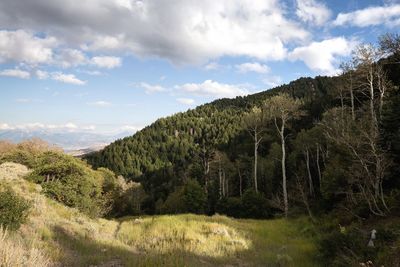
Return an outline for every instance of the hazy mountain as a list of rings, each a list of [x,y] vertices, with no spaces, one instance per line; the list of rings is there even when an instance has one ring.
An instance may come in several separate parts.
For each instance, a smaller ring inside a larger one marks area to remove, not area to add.
[[[133,134],[129,132],[122,132],[114,134],[102,134],[84,131],[57,131],[42,129],[12,129],[10,130],[0,130],[0,140],[6,140],[17,143],[27,139],[35,138],[39,138],[51,144],[53,144],[63,148],[66,151],[84,150],[88,149],[94,151],[92,150],[97,150],[114,141],[121,138]]]

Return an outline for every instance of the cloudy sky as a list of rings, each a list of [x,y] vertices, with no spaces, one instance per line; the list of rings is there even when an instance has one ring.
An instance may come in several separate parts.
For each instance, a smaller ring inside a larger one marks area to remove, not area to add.
[[[101,132],[124,130],[134,130],[150,123],[159,117],[185,110],[218,98],[239,96],[261,91],[303,76],[336,75],[339,62],[347,57],[353,48],[360,42],[376,42],[379,35],[388,32],[395,33],[400,27],[400,1],[340,0],[331,1],[311,0],[141,0],[0,0],[0,129],[29,128],[64,129],[83,129],[88,131]]]

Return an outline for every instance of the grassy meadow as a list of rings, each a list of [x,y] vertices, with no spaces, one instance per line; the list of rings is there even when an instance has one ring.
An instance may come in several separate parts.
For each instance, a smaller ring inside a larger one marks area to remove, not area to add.
[[[218,215],[210,217],[190,214],[141,217],[127,217],[116,220],[110,220],[88,217],[75,209],[69,208],[45,197],[40,186],[26,181],[22,177],[30,172],[22,165],[11,163],[5,163],[0,166],[0,190],[10,187],[20,195],[31,202],[32,206],[28,221],[16,232],[10,232],[4,229],[0,230],[0,258],[1,266],[115,266],[317,266],[314,257],[316,250],[312,236],[312,225],[305,219],[288,220],[284,219],[264,220],[240,220]]]

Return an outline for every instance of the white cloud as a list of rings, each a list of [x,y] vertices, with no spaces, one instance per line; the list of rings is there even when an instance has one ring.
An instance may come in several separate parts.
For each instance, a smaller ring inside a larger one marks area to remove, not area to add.
[[[105,35],[101,35],[93,36],[93,40],[89,40],[87,44],[83,44],[81,45],[82,49],[86,50],[97,51],[103,51],[116,50],[123,49],[124,47],[123,42],[124,44],[124,38],[122,34],[115,36]]]
[[[35,122],[33,123],[28,123],[22,124],[10,125],[6,123],[0,123],[0,130],[17,130],[15,129],[22,130],[40,130],[63,131],[67,131],[71,132],[81,130],[94,130],[96,126],[90,125],[86,125],[88,126],[83,125],[79,126],[76,124],[72,122],[68,122],[64,124],[48,124]]]
[[[249,62],[245,63],[238,65],[235,66],[237,70],[241,73],[253,72],[260,73],[266,73],[270,70],[268,66],[264,64],[262,64],[255,62]]]
[[[134,86],[144,89],[147,94],[149,94],[157,92],[162,92],[167,90],[163,87],[159,85],[152,85],[145,82],[142,82]]]
[[[81,80],[77,78],[76,78],[74,74],[66,74],[59,72],[55,72],[51,74],[51,79],[61,82],[66,83],[78,85],[85,85],[86,83],[86,81]]]
[[[360,27],[368,27],[368,26],[384,24],[389,27],[394,27],[400,25],[400,4],[393,4],[386,6],[373,6],[363,9],[348,13],[339,13],[336,19],[333,23],[336,26],[341,26],[348,25]]]
[[[40,99],[35,99],[23,98],[19,98],[15,100],[18,103],[40,103],[44,101]]]
[[[93,76],[98,76],[103,75],[105,74],[100,71],[96,70],[77,70],[78,72]]]
[[[0,130],[10,130],[14,128],[6,123],[0,123]]]
[[[96,126],[94,125],[90,125],[86,126],[80,127],[85,130],[92,131],[96,130]]]
[[[201,64],[207,61],[224,56],[245,56],[265,60],[279,60],[285,58],[286,52],[286,45],[306,40],[310,35],[300,24],[286,17],[286,13],[279,0],[244,0],[226,1],[204,0],[138,1],[123,0],[113,1],[106,0],[90,1],[85,1],[77,5],[75,0],[65,0],[62,5],[51,3],[47,0],[14,0],[12,1],[0,1],[0,24],[4,28],[27,28],[37,33],[46,33],[60,40],[68,47],[77,47],[89,51],[103,51],[128,52],[140,57],[154,56],[166,59],[178,64],[183,63],[192,63]],[[46,62],[52,53],[45,57],[41,57],[35,61]]]
[[[202,83],[188,83],[181,85],[175,87],[176,89],[181,90],[187,93],[190,93],[195,95],[215,97],[225,97],[230,98],[234,97],[248,94],[247,90],[238,85],[233,85],[220,83],[211,80],[207,80]]]
[[[100,101],[91,102],[87,103],[88,105],[100,107],[107,107],[111,106],[111,103],[103,100],[98,100]]]
[[[221,66],[216,62],[212,62],[208,63],[208,64],[204,66],[205,70],[216,70],[220,68]]]
[[[144,126],[136,125],[124,125],[117,129],[118,130],[113,131],[113,134],[117,134],[126,133],[133,134],[138,131],[139,131],[144,128]]]
[[[36,72],[35,73],[38,79],[43,80],[48,79],[49,75],[48,72],[40,70],[36,70]]]
[[[53,53],[52,49],[57,43],[55,38],[51,37],[40,38],[35,36],[31,33],[24,30],[10,31],[4,30],[0,30],[0,62],[11,62],[35,64],[46,63],[51,62]],[[0,15],[2,12],[0,10]]]
[[[307,46],[299,47],[295,48],[289,55],[289,59],[293,61],[300,60],[304,62],[311,70],[327,75],[333,75],[337,74],[338,70],[335,66],[335,64],[340,56],[348,56],[356,44],[354,41],[349,41],[343,37],[334,38],[325,40],[320,42],[313,42]]]
[[[102,68],[106,68],[110,69],[115,68],[121,66],[122,62],[121,58],[117,57],[107,56],[97,56],[92,58],[92,64],[96,65],[98,67]]]
[[[5,76],[18,78],[23,79],[29,79],[31,75],[30,74],[29,72],[17,69],[6,69],[2,71],[0,71],[0,76]]]
[[[275,87],[276,87],[282,84],[283,82],[282,78],[279,76],[269,76],[271,77],[267,77],[262,80],[264,84],[265,84],[272,88]]]
[[[326,21],[328,21],[331,16],[331,12],[324,4],[320,3],[315,0],[297,0],[297,7],[296,14],[302,21],[319,26],[323,25]]]
[[[86,56],[85,55],[82,51],[74,49],[62,49],[56,56],[54,60],[54,63],[65,68],[74,67],[80,65],[86,64],[87,60]]]
[[[192,105],[196,102],[195,101],[194,99],[186,98],[178,98],[176,99],[179,103],[187,105]]]

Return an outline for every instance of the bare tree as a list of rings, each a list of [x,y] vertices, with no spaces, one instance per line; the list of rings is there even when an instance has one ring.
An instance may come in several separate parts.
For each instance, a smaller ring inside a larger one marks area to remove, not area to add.
[[[282,157],[281,159],[282,177],[283,197],[285,217],[288,215],[288,200],[287,187],[286,164],[286,142],[285,144],[286,135],[285,131],[287,127],[288,122],[293,119],[298,118],[302,113],[300,110],[302,103],[300,100],[292,98],[286,94],[280,94],[267,99],[264,103],[263,108],[265,112],[267,119],[272,121],[279,135],[281,142]]]
[[[346,149],[347,153],[351,156],[353,160],[348,180],[350,184],[349,190],[357,189],[357,192],[348,192],[352,195],[357,193],[368,205],[371,212],[376,215],[384,216],[389,210],[384,197],[383,186],[383,181],[386,170],[391,165],[386,155],[386,151],[379,146],[379,133],[378,128],[370,129],[370,125],[369,118],[360,118],[354,122],[349,116],[339,116],[337,109],[332,109],[324,115],[324,120],[321,124],[324,130],[325,136],[334,143]]]
[[[243,122],[244,126],[252,137],[254,142],[254,183],[255,191],[258,192],[257,172],[258,166],[258,149],[263,138],[263,134],[265,130],[265,118],[264,113],[262,109],[255,106],[249,113],[245,114],[243,118]]]

